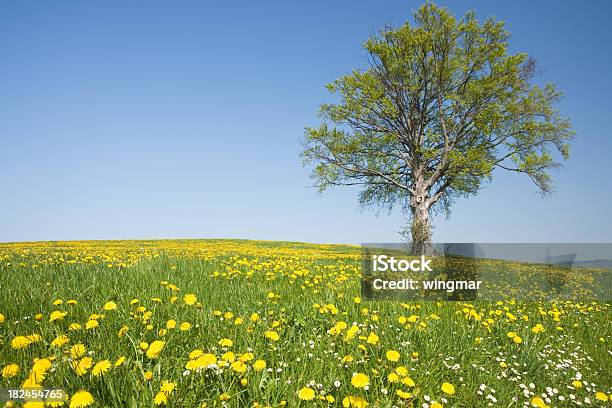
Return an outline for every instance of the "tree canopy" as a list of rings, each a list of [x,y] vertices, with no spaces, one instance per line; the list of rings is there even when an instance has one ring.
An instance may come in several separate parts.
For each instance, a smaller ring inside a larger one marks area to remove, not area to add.
[[[561,116],[555,106],[562,96],[553,83],[539,85],[534,82],[537,71],[535,60],[525,53],[509,53],[509,34],[502,23],[490,18],[480,24],[472,10],[459,20],[447,9],[427,2],[414,13],[414,24],[407,22],[399,28],[386,27],[364,43],[369,63],[366,69],[352,71],[327,85],[328,90],[338,97],[338,102],[320,105],[322,123],[317,127],[306,127],[302,157],[306,165],[312,165],[315,184],[321,191],[336,185],[361,185],[360,203],[365,206],[375,205],[390,208],[399,204],[428,229],[430,209],[448,210],[456,197],[476,194],[485,180],[491,179],[494,169],[526,174],[543,194],[551,191],[551,171],[570,155],[568,143],[573,134],[569,120]]]

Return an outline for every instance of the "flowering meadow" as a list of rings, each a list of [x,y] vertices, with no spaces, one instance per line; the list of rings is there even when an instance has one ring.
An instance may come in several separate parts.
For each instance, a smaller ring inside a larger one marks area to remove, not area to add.
[[[360,251],[359,247],[276,242],[225,240],[169,240],[165,241],[97,241],[0,244],[0,388],[62,388],[67,396],[60,401],[1,402],[7,406],[128,407],[168,406],[177,407],[269,407],[537,407],[612,406],[612,345],[611,304],[594,302],[430,302],[368,301],[360,297]]]

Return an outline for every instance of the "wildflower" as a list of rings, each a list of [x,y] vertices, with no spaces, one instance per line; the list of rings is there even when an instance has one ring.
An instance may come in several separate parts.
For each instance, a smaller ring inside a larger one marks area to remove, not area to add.
[[[348,396],[343,399],[342,404],[343,408],[364,408],[368,406],[368,402],[364,399],[362,397],[356,396]]]
[[[233,370],[241,374],[242,374],[247,371],[247,366],[241,361],[236,361],[231,364],[232,371]]]
[[[545,331],[545,329],[542,324],[537,323],[531,330],[532,332],[537,334]]]
[[[87,329],[92,330],[98,327],[99,326],[99,322],[98,321],[94,319],[91,319],[86,322],[85,327]]]
[[[595,395],[596,399],[605,402],[609,400],[608,394],[607,396],[604,392],[598,391]]]
[[[69,342],[69,338],[65,335],[62,335],[64,334],[58,336],[51,342],[51,346],[54,347],[60,347],[68,343]]]
[[[182,322],[179,328],[182,331],[186,331],[190,330],[191,326],[192,325],[188,322]]]
[[[150,381],[153,377],[153,373],[151,371],[147,371],[143,374],[143,378],[148,381],[149,379]]]
[[[539,408],[548,408],[548,407],[542,399],[543,398],[538,397],[534,397],[530,402],[532,406]]]
[[[576,388],[582,388],[583,384],[582,381],[578,380],[574,380],[573,382],[572,380],[572,386],[574,386]]]
[[[400,389],[399,388],[396,392],[396,395],[403,399],[408,399],[412,397],[412,394],[411,394]]]
[[[111,301],[108,301],[103,307],[104,310],[109,311],[115,310],[117,309],[117,305],[115,302]]]
[[[110,361],[108,360],[102,360],[95,364],[95,365],[92,370],[92,374],[96,377],[104,375],[109,369],[111,365]]]
[[[174,391],[176,387],[176,383],[168,381],[163,381],[160,388],[160,391],[166,394],[170,394]]]
[[[188,305],[194,305],[197,301],[197,296],[194,294],[186,294],[183,299],[184,303]]]
[[[230,399],[231,399],[231,397],[230,395],[226,393],[223,393],[219,395],[219,400],[222,401],[226,401]]]
[[[234,353],[230,351],[225,353],[222,356],[223,359],[229,362],[231,362],[235,361],[236,358]]]
[[[87,373],[88,369],[92,367],[93,361],[91,357],[83,357],[83,358],[77,361],[73,362],[73,368],[78,376],[81,376]]]
[[[85,346],[81,343],[77,343],[70,348],[70,356],[74,359],[78,358],[85,354],[86,350]]]
[[[387,380],[392,383],[398,382],[399,381],[399,377],[397,373],[393,372],[388,375]]]
[[[219,339],[218,345],[224,348],[227,348],[232,347],[233,343],[232,339],[224,338],[220,340]]]
[[[256,371],[261,371],[265,369],[267,365],[265,360],[257,360],[253,365],[253,369]]]
[[[71,398],[69,408],[83,408],[91,405],[94,403],[94,399],[92,395],[88,392],[84,390],[80,390],[75,393]]]
[[[171,319],[166,322],[166,328],[170,330],[173,329],[175,329],[177,324],[176,320]]]
[[[20,373],[20,369],[18,365],[14,363],[13,363],[6,365],[2,370],[2,377],[6,379],[11,378],[19,374]]]
[[[168,396],[164,393],[160,391],[160,392],[157,393],[154,398],[154,404],[157,405],[166,405],[168,401]]]
[[[308,401],[313,400],[315,396],[315,392],[312,388],[308,387],[303,387],[305,388],[301,388],[298,392],[298,396],[300,400]]]
[[[266,338],[272,341],[278,341],[280,337],[278,333],[275,331],[268,330],[270,331],[265,331],[264,335],[265,337]]]
[[[368,344],[375,345],[379,342],[379,336],[373,332],[369,334],[366,341]]]
[[[252,353],[248,352],[243,354],[242,354],[239,359],[239,360],[243,362],[247,362],[252,360],[254,359],[254,355]]]
[[[19,349],[27,347],[31,344],[37,342],[39,342],[41,339],[40,335],[36,334],[32,334],[34,335],[26,336],[17,336],[11,340],[11,347],[14,349]]]
[[[165,341],[157,340],[153,341],[149,347],[146,352],[146,356],[151,359],[157,358],[163,349],[165,345]]]
[[[399,361],[400,357],[400,353],[395,350],[389,350],[386,352],[386,356],[387,360],[392,361],[390,362],[395,362]]]
[[[401,377],[406,377],[408,374],[408,370],[406,367],[402,366],[398,366],[395,370],[395,374],[396,373]]]
[[[409,377],[406,377],[402,379],[402,383],[407,386],[410,387],[414,387],[416,385],[414,381],[414,380]]]
[[[115,361],[114,365],[115,367],[119,367],[120,366],[125,362],[126,358],[125,356],[121,356]]]
[[[351,380],[351,383],[354,387],[359,388],[364,388],[369,384],[369,380],[368,376],[362,373],[354,373]]]
[[[448,395],[453,395],[455,394],[455,390],[454,386],[450,383],[446,382],[444,382],[441,387],[442,392],[443,392]]]
[[[67,314],[67,312],[59,311],[57,310],[50,313],[49,322],[52,322],[62,320]]]

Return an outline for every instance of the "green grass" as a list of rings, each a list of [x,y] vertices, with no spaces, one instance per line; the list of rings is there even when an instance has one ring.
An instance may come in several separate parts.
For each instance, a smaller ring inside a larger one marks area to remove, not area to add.
[[[519,407],[551,388],[549,406],[573,406],[570,394],[584,405],[586,397],[594,405],[607,403],[596,400],[596,391],[612,392],[610,305],[605,303],[547,302],[414,303],[353,301],[359,294],[359,248],[291,243],[286,242],[193,241],[56,243],[0,244],[0,311],[6,318],[0,325],[0,364],[17,363],[22,373],[10,379],[0,379],[2,387],[19,387],[28,375],[35,358],[54,357],[52,368],[42,385],[65,388],[70,395],[83,388],[93,394],[96,406],[151,406],[163,380],[178,384],[167,405],[176,407],[207,406],[249,407],[257,403],[267,406],[340,406],[347,395],[363,396],[372,407],[417,406],[436,400],[446,406],[476,407],[487,406]],[[230,350],[237,355],[249,352],[267,362],[268,370],[238,374],[229,367],[185,373],[189,353],[197,348],[221,358],[224,351],[217,343],[223,337],[234,341]],[[94,362],[126,356],[127,362],[99,377],[75,374],[68,351],[71,344],[84,343]],[[327,332],[339,321],[358,325],[359,333],[351,340]],[[407,367],[416,385],[412,387],[386,380],[398,365]],[[311,384],[317,395],[333,395],[335,402],[298,400],[297,391]],[[158,339],[167,342],[158,359],[149,359],[138,345]],[[39,333],[43,340],[17,351],[10,346],[14,336]],[[84,325],[92,313],[104,314],[95,330],[68,330],[73,321]],[[159,332],[169,319],[193,324],[189,331],[169,330],[162,337]],[[367,373],[370,382],[368,391],[351,386],[353,372]],[[152,312],[149,329],[135,318],[143,314],[135,310],[139,305]],[[49,347],[52,340],[60,334],[67,334],[71,342],[60,348]],[[401,361],[392,364],[384,355],[390,348],[401,352]],[[62,321],[49,322],[49,314],[55,309],[69,312]],[[181,301],[186,293],[195,293],[200,304],[190,306]],[[453,383],[457,393],[445,396],[440,388],[443,382]],[[281,337],[276,343],[264,337],[267,330],[275,330]],[[403,401],[395,393],[397,389],[412,393],[412,397]],[[181,289],[175,293],[160,284],[165,280]],[[103,311],[104,303],[116,301],[117,310]],[[517,345],[506,335],[514,331],[523,341]],[[372,331],[380,338],[376,345],[366,341]],[[398,319],[415,315],[416,322],[400,324]],[[315,305],[333,305],[330,312],[322,313]],[[214,315],[214,311],[234,314],[230,320]],[[122,325],[130,326],[126,336],[117,336]],[[536,334],[530,330],[539,323],[546,331]],[[571,385],[579,376],[584,385],[579,389]],[[232,398],[222,403],[218,397],[225,392]],[[254,312],[262,317],[254,324],[249,319]],[[354,360],[346,365],[340,360],[349,354]],[[146,371],[154,373],[150,381],[142,377]],[[134,298],[141,300],[136,306],[129,303]],[[62,305],[52,305],[56,299],[63,299]],[[179,298],[174,304],[169,300],[174,294]],[[76,305],[65,304],[71,298],[77,301]],[[245,322],[235,325],[237,316]]]

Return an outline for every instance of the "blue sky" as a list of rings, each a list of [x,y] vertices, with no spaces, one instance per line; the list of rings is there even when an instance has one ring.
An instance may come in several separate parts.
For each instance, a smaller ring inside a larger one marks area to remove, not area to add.
[[[403,215],[360,211],[355,188],[341,188],[318,194],[298,158],[304,126],[318,125],[318,104],[333,100],[322,85],[366,63],[361,43],[384,24],[401,25],[421,3],[408,1],[210,2],[2,2],[0,13],[0,241],[87,239],[221,237],[355,243],[397,241]],[[608,2],[455,2],[440,2],[458,15],[473,7],[481,19],[492,15],[507,22],[513,50],[527,52],[540,62],[542,80],[556,82],[566,96],[559,108],[572,119],[577,134],[569,163],[555,175],[556,192],[543,200],[527,177],[498,173],[477,197],[461,200],[454,206],[450,219],[435,218],[434,240],[442,242],[608,242],[612,240],[611,122],[612,8]]]

